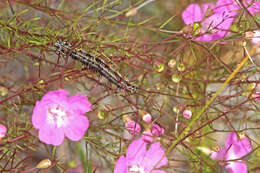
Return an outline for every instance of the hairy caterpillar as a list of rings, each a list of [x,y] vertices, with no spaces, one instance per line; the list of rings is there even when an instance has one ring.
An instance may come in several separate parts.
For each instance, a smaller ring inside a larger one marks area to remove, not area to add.
[[[72,49],[72,45],[66,41],[58,40],[54,45],[55,49],[56,47],[57,54],[60,54],[64,56],[68,56],[75,60],[77,60],[91,69],[99,73],[100,75],[105,77],[109,81],[114,84],[119,88],[126,90],[126,91],[131,93],[135,93],[137,89],[137,87],[132,85],[128,82],[122,78],[122,76],[112,68],[107,65],[106,62],[85,52],[78,50]]]

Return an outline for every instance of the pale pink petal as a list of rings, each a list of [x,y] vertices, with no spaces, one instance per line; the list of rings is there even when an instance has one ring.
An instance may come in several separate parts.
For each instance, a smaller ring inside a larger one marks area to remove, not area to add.
[[[182,16],[182,18],[185,24],[188,25],[192,24],[196,22],[200,22],[202,20],[203,16],[203,14],[199,5],[197,4],[191,4],[183,11]]]
[[[48,105],[41,104],[43,103],[38,101],[37,101],[33,111],[32,119],[32,123],[35,128],[38,129],[45,125],[47,112],[48,108]]]
[[[243,162],[245,161],[237,161],[233,162],[228,162],[226,166],[227,170],[228,168],[229,173],[248,173],[247,165]]]
[[[142,138],[137,139],[139,140],[134,140],[129,146],[127,150],[126,157],[126,158],[130,165],[131,164],[140,164],[140,163],[145,155],[146,151],[147,142],[146,144]]]
[[[72,116],[69,120],[69,124],[65,127],[64,128],[65,136],[74,141],[78,141],[79,140],[83,137],[85,132],[88,128],[89,126],[89,122],[87,118],[88,117],[82,116]]]
[[[142,165],[144,166],[146,171],[150,172],[154,166],[158,163],[159,164],[155,167],[158,168],[162,166],[167,164],[168,163],[168,159],[164,156],[165,152],[164,151],[161,147],[159,142],[155,142],[157,143],[152,144],[149,149],[146,153],[143,162],[142,160]],[[159,160],[162,159],[161,161]]]
[[[46,124],[44,126],[39,129],[39,137],[40,141],[41,141],[47,144],[51,144],[57,146],[61,144],[63,142],[64,138],[64,132],[62,128],[55,128],[52,126],[50,126]]]
[[[73,111],[77,111],[80,114],[85,114],[85,113],[90,111],[91,105],[91,104],[86,97],[87,96],[77,94],[68,98],[68,103],[70,107]]]
[[[114,168],[114,173],[127,173],[127,161],[125,157],[124,156],[120,156],[120,158],[118,159]]]

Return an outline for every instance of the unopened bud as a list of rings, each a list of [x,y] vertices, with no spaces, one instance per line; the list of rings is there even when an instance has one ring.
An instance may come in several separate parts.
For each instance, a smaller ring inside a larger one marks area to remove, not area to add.
[[[45,169],[50,167],[52,163],[51,160],[47,159],[45,159],[41,161],[37,164],[36,168],[41,169]]]
[[[139,109],[139,114],[142,118],[143,121],[147,123],[147,124],[151,122],[152,118],[151,114],[148,113],[144,111],[140,110]]]
[[[158,137],[162,135],[163,133],[164,135],[164,128],[163,128],[157,124],[155,123],[153,124],[152,125],[152,133],[153,135]]]
[[[135,8],[134,8],[130,10],[124,15],[127,17],[133,16],[137,14],[138,10]]]
[[[192,112],[189,110],[184,110],[183,115],[184,118],[186,119],[190,119],[192,115]]]
[[[139,134],[141,130],[141,127],[138,122],[137,124],[135,121],[131,120],[129,122],[128,120],[125,124],[125,126],[129,133],[133,135]]]

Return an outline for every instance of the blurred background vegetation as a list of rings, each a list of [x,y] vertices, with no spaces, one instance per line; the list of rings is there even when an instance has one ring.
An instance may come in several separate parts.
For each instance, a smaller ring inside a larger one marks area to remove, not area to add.
[[[189,123],[181,114],[186,109],[191,110],[194,116],[199,112],[245,56],[242,45],[245,40],[245,32],[257,29],[251,16],[241,13],[234,23],[231,35],[221,40],[207,43],[193,41],[184,37],[182,33],[185,26],[181,18],[182,11],[191,3],[202,3],[215,1],[169,0],[58,0],[1,0],[0,5],[0,122],[8,127],[8,134],[0,143],[0,172],[84,172],[91,172],[102,173],[111,172],[118,157],[124,153],[126,148],[133,138],[126,132],[123,120],[125,115],[142,124],[144,131],[147,127],[142,122],[137,110],[149,112],[153,116],[153,120],[165,128],[165,134],[158,139],[167,150]],[[249,60],[221,92],[196,123],[192,124],[189,135],[168,153],[169,164],[163,169],[168,172],[221,172],[225,171],[216,161],[212,161],[199,147],[211,148],[217,145],[223,146],[227,132],[234,131],[243,131],[251,140],[254,150],[247,159],[247,164],[251,172],[260,171],[259,134],[259,104],[253,99],[254,93],[258,90],[259,76],[259,71]],[[46,92],[63,88],[69,91],[71,95],[78,93],[86,95],[93,105],[91,112],[86,114],[90,121],[90,127],[82,142],[73,142],[66,140],[60,147],[53,147],[39,142],[37,131],[32,127],[31,120],[32,111],[35,104]],[[80,63],[56,55],[53,45],[59,39],[63,39],[68,41],[79,49],[102,59],[114,68],[126,79],[138,87],[138,92],[131,95],[117,88],[103,77],[92,71],[84,68]],[[41,170],[34,167],[43,159],[50,159],[53,163],[51,168]],[[251,42],[247,40],[247,49],[252,49]],[[259,21],[259,17],[255,16],[255,20]]]

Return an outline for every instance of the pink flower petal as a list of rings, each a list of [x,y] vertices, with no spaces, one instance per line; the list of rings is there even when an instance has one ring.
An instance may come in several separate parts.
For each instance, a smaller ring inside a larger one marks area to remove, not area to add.
[[[142,172],[146,172],[161,173],[165,173],[165,171],[156,170],[152,170],[160,159],[163,158],[161,162],[155,167],[158,168],[163,165],[167,164],[168,160],[165,156],[164,158],[164,150],[160,147],[160,143],[158,142],[154,144],[151,145],[148,151],[146,151],[147,142],[144,142],[143,138],[139,138],[138,140],[134,140],[129,146],[127,150],[126,157],[125,159],[122,155],[120,158],[117,162],[115,167],[114,172],[115,173],[115,171],[119,172],[122,171],[122,172],[126,170],[127,168],[129,172],[129,168],[134,172],[138,170]],[[122,163],[122,165],[119,164]]]
[[[41,101],[45,101],[43,102],[48,101],[46,102],[50,101],[53,102],[54,100],[54,102],[67,100],[67,98],[68,92],[65,90],[61,89],[59,90],[51,91],[46,94],[42,97]]]
[[[204,3],[206,4],[202,4],[201,11],[204,18],[206,16],[204,16],[206,12],[208,9],[212,9],[213,10],[214,9],[214,5],[209,3]]]
[[[32,123],[35,128],[38,129],[42,127],[43,126],[44,126],[46,119],[47,107],[47,105],[42,104],[42,102],[37,101],[33,111],[32,119]]]
[[[127,169],[127,161],[125,157],[124,156],[120,156],[120,158],[118,159],[114,168],[114,173],[127,173],[128,172]]]
[[[185,24],[188,25],[192,24],[196,22],[200,22],[202,20],[203,16],[200,6],[197,4],[191,4],[183,11],[182,16],[182,18]]]
[[[139,140],[134,140],[129,146],[127,150],[126,157],[126,158],[130,165],[131,164],[140,164],[140,163],[145,155],[146,151],[147,142],[146,144],[142,138],[137,139]]]
[[[210,158],[213,160],[224,160],[227,153],[226,149],[220,149],[218,152],[212,151],[210,155]]]
[[[89,122],[87,118],[88,117],[82,116],[72,116],[69,121],[69,122],[68,126],[64,127],[65,136],[74,141],[78,141],[79,140],[83,137],[85,132],[88,128],[89,126]]]
[[[237,134],[233,132],[234,133],[229,133],[226,139],[226,144],[225,148],[222,149],[217,152],[212,152],[210,157],[215,160],[223,160],[227,161],[227,163],[226,167],[229,171],[231,173],[238,173],[236,172],[243,173],[247,173],[247,167],[244,161],[240,160],[236,161],[231,161],[237,159],[238,159],[244,156],[249,153],[252,149],[249,139],[245,136],[240,137],[244,139],[238,139]]]
[[[168,162],[168,160],[164,155],[165,152],[164,151],[161,147],[159,142],[155,142],[157,143],[152,144],[149,149],[146,153],[144,158],[142,162],[142,164],[146,169],[146,171],[150,172],[154,166],[158,163],[161,158],[163,157],[163,158],[160,162],[156,167],[157,168],[161,167],[162,166],[167,164]]]
[[[226,166],[227,170],[228,168],[229,173],[248,173],[247,165],[243,162],[245,161],[235,161],[231,162],[228,162]]]
[[[248,1],[244,2],[244,4],[247,9],[250,13],[254,15],[255,14],[260,12],[260,1],[254,0],[246,0]]]
[[[236,159],[242,157],[246,155],[250,152],[252,151],[251,143],[250,142],[247,137],[242,138],[244,139],[239,140],[236,133],[229,133],[229,134],[226,140],[226,150],[228,150],[227,154],[227,158],[230,159]]]
[[[226,32],[229,30],[231,26],[234,19],[229,17],[225,17],[221,14],[220,13],[216,13],[207,18],[201,23],[202,30],[202,36],[201,36],[195,39],[197,40],[204,41],[209,41],[218,40],[224,37],[230,33]],[[207,33],[207,32],[211,34],[203,34],[203,33]]]
[[[77,111],[80,114],[85,114],[85,113],[90,111],[91,105],[91,104],[86,97],[87,96],[77,94],[76,95],[69,97],[68,102],[68,103],[72,109],[73,111]]]
[[[41,141],[47,144],[51,144],[57,146],[61,144],[63,142],[64,138],[64,132],[62,128],[55,128],[46,124],[44,125],[46,126],[41,127],[41,129],[39,131],[39,137],[40,141]]]
[[[235,17],[239,12],[240,7],[239,6],[235,1],[236,0],[218,0],[217,4],[216,5],[215,12],[217,13],[221,13],[219,14],[224,15],[228,17]]]

